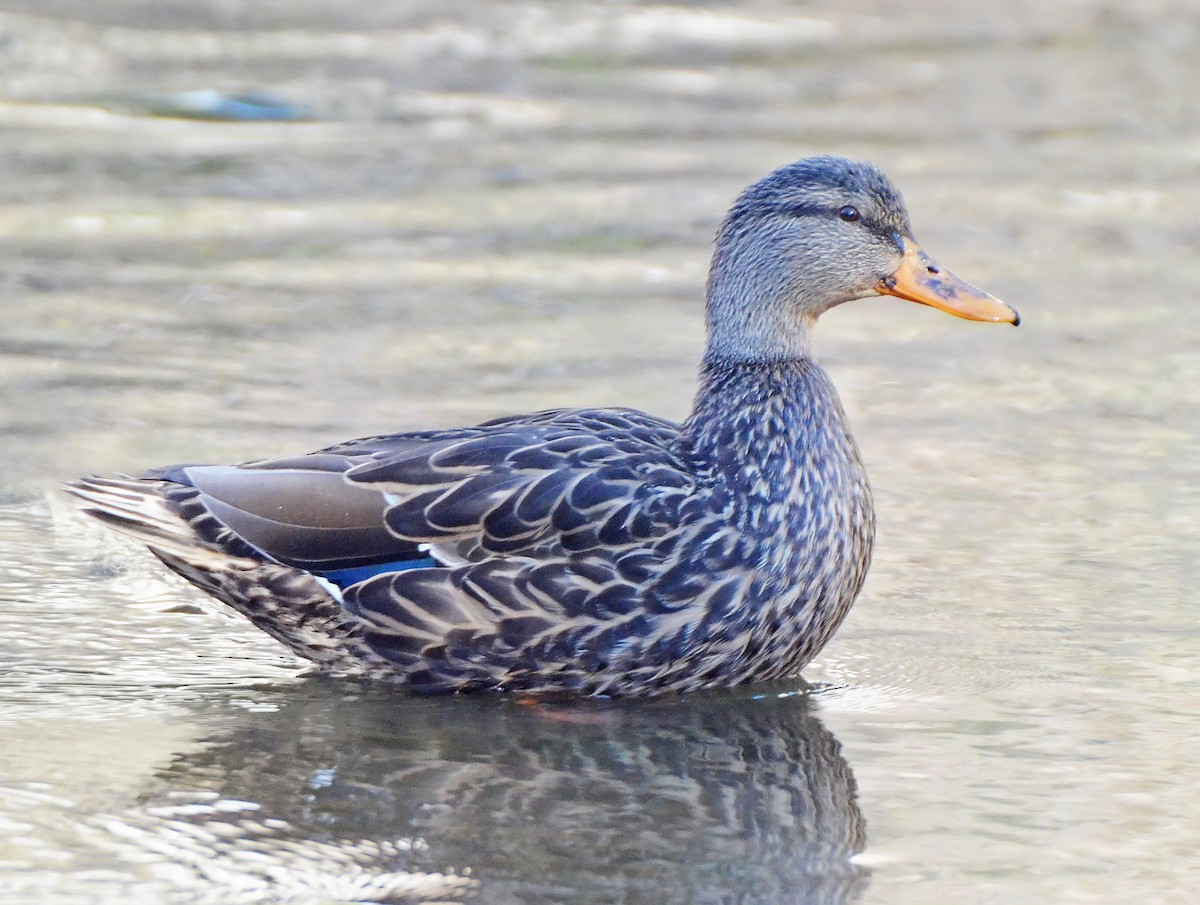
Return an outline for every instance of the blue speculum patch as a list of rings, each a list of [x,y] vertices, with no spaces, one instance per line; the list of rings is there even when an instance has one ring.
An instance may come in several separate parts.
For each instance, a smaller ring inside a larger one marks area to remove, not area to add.
[[[386,573],[428,568],[436,566],[436,561],[431,557],[423,557],[416,559],[409,559],[392,562],[314,573],[343,589],[377,575]]]

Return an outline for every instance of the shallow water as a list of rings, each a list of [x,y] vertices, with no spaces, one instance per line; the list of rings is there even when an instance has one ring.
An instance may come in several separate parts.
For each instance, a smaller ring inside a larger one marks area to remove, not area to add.
[[[0,493],[0,900],[52,902],[460,901],[515,902],[1191,902],[1200,886],[1200,764],[1197,746],[1200,375],[1199,9],[1192,3],[1019,2],[986,12],[947,1],[660,6],[623,3],[158,4],[31,0],[0,11],[0,242]],[[823,320],[819,353],[842,391],[877,491],[880,550],[862,599],[807,678],[838,687],[804,696],[798,684],[664,701],[525,706],[505,699],[415,700],[369,687],[305,678],[269,638],[215,610],[137,551],[76,517],[53,484],[80,474],[296,452],[375,431],[461,423],[556,404],[627,404],[677,418],[688,410],[701,335],[700,294],[715,223],[738,189],[781,162],[829,151],[872,158],[904,189],[919,238],[942,263],[1022,310],[1020,330],[974,325],[882,299],[844,307]],[[227,122],[158,117],[195,90],[270,93],[295,122]]]

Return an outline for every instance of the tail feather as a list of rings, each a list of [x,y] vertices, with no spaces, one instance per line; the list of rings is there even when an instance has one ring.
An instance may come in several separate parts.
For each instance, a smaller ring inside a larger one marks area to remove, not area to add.
[[[153,548],[193,559],[209,554],[224,561],[230,559],[229,554],[198,538],[188,523],[173,510],[163,494],[169,482],[125,477],[107,478],[93,476],[63,485],[63,489],[85,503],[82,511],[120,532]],[[250,564],[254,560],[234,557]]]
[[[337,588],[307,572],[275,562],[230,554],[200,537],[172,507],[164,494],[171,482],[123,477],[115,478],[90,477],[63,486],[66,491],[85,503],[82,511],[126,535],[144,543],[167,567],[224,603],[301,656],[339,674],[366,675],[394,674],[394,665],[371,648],[364,639],[365,623],[343,608]]]

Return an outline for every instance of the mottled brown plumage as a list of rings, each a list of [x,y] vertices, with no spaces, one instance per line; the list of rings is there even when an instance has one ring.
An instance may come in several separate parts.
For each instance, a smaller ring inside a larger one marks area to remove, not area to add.
[[[395,679],[424,691],[508,690],[611,694],[648,694],[795,676],[833,635],[863,585],[873,548],[874,517],[869,486],[834,388],[811,354],[810,330],[818,315],[834,305],[871,294],[892,294],[972,319],[1016,322],[1016,312],[942,271],[915,245],[899,195],[883,175],[868,165],[826,156],[783,167],[746,190],[729,212],[718,234],[708,289],[708,338],[694,410],[681,426],[624,408],[556,410],[502,419],[467,428],[365,438],[305,456],[233,466],[174,466],[137,479],[88,479],[71,487],[92,514],[146,542],[167,565],[327,671]]]

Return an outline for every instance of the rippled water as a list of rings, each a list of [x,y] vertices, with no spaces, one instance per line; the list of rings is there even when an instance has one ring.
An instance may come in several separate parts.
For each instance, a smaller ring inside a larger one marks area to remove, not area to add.
[[[5,2],[0,45],[0,294],[0,900],[45,902],[474,901],[501,902],[1192,902],[1200,883],[1198,681],[1200,286],[1200,67],[1195,3],[1014,2],[986,11],[950,1],[659,5],[624,3],[143,3]],[[877,490],[880,548],[864,597],[808,677],[838,687],[810,696],[791,685],[663,701],[525,706],[507,699],[415,700],[369,687],[304,678],[270,639],[215,610],[137,551],[76,517],[53,485],[80,474],[297,452],[373,431],[453,424],[556,404],[627,404],[677,418],[688,411],[701,335],[700,295],[715,222],[740,188],[776,165],[816,151],[870,157],[905,190],[919,238],[942,263],[1021,309],[1021,329],[988,328],[880,299],[844,307],[823,320],[819,352],[842,391]],[[187,120],[201,101],[254,93],[276,123]]]

